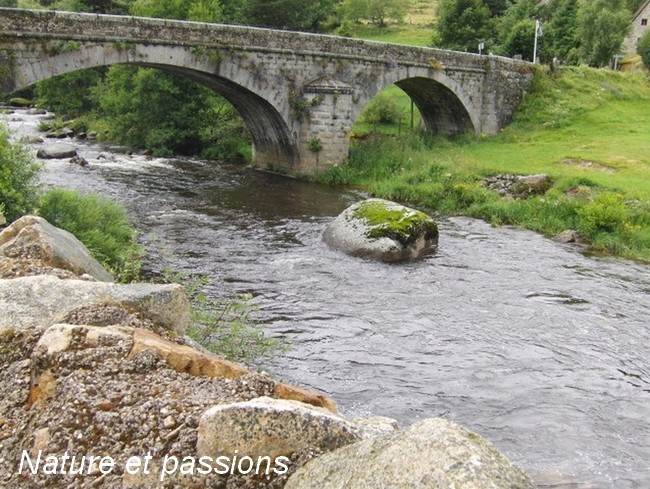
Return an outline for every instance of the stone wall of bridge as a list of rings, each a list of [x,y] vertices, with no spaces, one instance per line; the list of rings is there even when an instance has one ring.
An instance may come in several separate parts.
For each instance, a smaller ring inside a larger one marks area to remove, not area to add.
[[[0,9],[0,88],[6,93],[57,75],[85,68],[125,63],[154,67],[182,75],[207,85],[230,100],[244,118],[252,134],[255,165],[296,174],[310,173],[347,161],[350,130],[363,109],[374,96],[389,85],[397,84],[415,101],[428,131],[446,134],[461,132],[494,133],[508,123],[532,78],[531,65],[503,58],[363,41],[346,38],[235,26],[103,15]]]

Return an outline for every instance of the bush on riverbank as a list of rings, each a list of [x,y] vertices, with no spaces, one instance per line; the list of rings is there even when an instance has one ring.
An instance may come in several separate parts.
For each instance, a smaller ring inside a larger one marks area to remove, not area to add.
[[[36,205],[38,194],[38,175],[40,171],[40,166],[31,157],[23,145],[10,141],[8,129],[0,123],[0,209],[9,223],[19,217],[32,211]]]
[[[581,68],[564,69],[557,79],[541,70],[513,123],[496,136],[482,137],[467,135],[449,138],[427,136],[414,131],[398,138],[374,136],[353,143],[349,165],[330,169],[315,178],[322,182],[360,186],[369,190],[372,195],[433,209],[444,214],[462,214],[484,219],[496,225],[505,224],[520,226],[551,236],[568,229],[576,229],[587,237],[594,249],[631,258],[650,261],[650,144],[646,136],[650,131],[650,85],[644,76]],[[553,178],[553,187],[543,195],[519,200],[504,199],[483,186],[482,180],[489,175],[546,173]]]
[[[101,264],[110,271],[118,282],[127,282],[135,280],[139,277],[140,265],[143,250],[136,240],[136,231],[129,222],[126,212],[122,206],[95,194],[84,195],[75,191],[63,189],[54,189],[43,194],[40,200],[39,215],[54,225],[70,232],[78,238]]]

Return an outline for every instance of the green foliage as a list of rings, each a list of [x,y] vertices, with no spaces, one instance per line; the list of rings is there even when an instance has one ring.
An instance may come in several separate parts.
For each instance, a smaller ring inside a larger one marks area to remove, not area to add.
[[[222,122],[238,118],[234,111],[224,108],[226,102],[208,89],[184,78],[152,69],[138,68],[127,66],[116,66],[111,68],[103,82],[94,89],[94,94],[110,131],[109,137],[131,146],[149,149],[157,156],[169,156],[173,154],[197,154],[207,151],[215,141],[210,139],[216,136],[210,128]],[[241,125],[230,126],[241,137]],[[215,143],[222,144],[222,140]]]
[[[516,24],[523,20],[530,19],[534,19],[538,16],[539,4],[536,0],[520,0],[510,3],[499,22],[498,27],[499,39],[503,40],[507,38],[510,32]]]
[[[373,98],[369,104],[365,108],[360,117],[362,121],[372,125],[383,124],[397,124],[403,116],[403,113],[400,107],[394,98],[384,93],[381,93]]]
[[[629,11],[633,14],[642,6],[645,1],[646,0],[626,0],[626,4]]]
[[[593,238],[600,233],[611,233],[623,230],[625,223],[629,221],[629,216],[623,200],[623,195],[610,192],[604,192],[588,204],[581,208],[577,213],[580,218],[579,231],[589,238]]]
[[[206,22],[217,22],[222,20],[222,9],[219,0],[135,0],[130,7],[130,13],[134,15],[149,17],[163,18],[185,20],[192,20]]]
[[[47,107],[61,117],[78,117],[94,109],[97,105],[91,95],[91,88],[97,85],[102,80],[104,69],[90,69],[70,73],[46,80],[39,83],[36,88],[39,105]]]
[[[71,232],[86,246],[95,258],[121,282],[128,282],[138,278],[142,251],[136,240],[136,232],[129,222],[124,208],[112,201],[94,194],[84,195],[72,190],[56,189],[46,192],[40,199],[39,215],[55,226]]]
[[[314,137],[309,140],[308,145],[311,152],[317,153],[321,152],[323,148],[322,142],[319,137]]]
[[[301,0],[242,0],[238,13],[239,17],[238,21],[250,25],[272,28],[318,32],[322,30],[324,24],[333,13],[338,0],[316,0],[308,2]]]
[[[128,0],[124,3],[118,0],[72,0],[72,10],[77,11],[98,13],[105,14],[128,14]]]
[[[341,7],[345,19],[355,22],[362,20],[370,20],[371,23],[379,27],[385,27],[390,19],[397,22],[402,22],[409,7],[409,0],[343,0]]]
[[[17,7],[17,0],[0,0],[0,7],[15,8]]]
[[[535,28],[536,22],[530,19],[523,19],[514,25],[512,29],[509,33],[503,45],[503,49],[505,53],[511,56],[517,55],[521,55],[524,60],[533,61]]]
[[[509,0],[485,0],[485,4],[488,8],[492,17],[498,17],[502,15],[505,11],[509,5]]]
[[[227,298],[214,298],[205,293],[205,286],[210,282],[207,276],[193,276],[180,272],[174,272],[168,268],[162,271],[166,281],[178,283],[184,286],[191,304],[191,311],[193,322],[188,329],[188,335],[209,351],[232,361],[248,363],[261,363],[289,350],[289,345],[283,341],[266,335],[262,326],[255,321],[253,317],[257,309],[252,301],[253,297],[251,293],[240,294]]]
[[[0,123],[0,206],[6,219],[10,222],[33,211],[37,201],[38,185],[38,177],[41,167],[35,162],[26,148],[19,143],[11,142],[9,132],[4,125]]]
[[[579,45],[578,30],[578,0],[554,0],[551,4],[553,11],[553,15],[549,21],[544,27],[544,37],[541,41],[543,52],[547,53],[546,59],[551,59],[555,56],[564,63],[573,64],[577,64],[579,60],[577,56],[577,49]]]
[[[491,37],[492,23],[490,10],[482,0],[441,0],[439,4],[437,30],[433,40],[435,46],[464,51],[478,52],[478,43],[488,41]]]
[[[650,29],[644,33],[644,34],[639,41],[637,47],[637,52],[640,56],[645,66],[650,69]]]
[[[192,316],[194,323],[188,330],[188,335],[208,350],[229,360],[246,363],[259,363],[270,360],[288,349],[288,344],[266,335],[263,327],[255,322],[252,317],[256,309],[252,302],[252,294],[242,294],[226,299],[216,299],[208,297],[205,293],[200,292],[192,300]]]
[[[612,60],[613,55],[618,53],[624,39],[630,28],[630,15],[623,0],[583,0],[580,5],[578,14],[579,22],[579,35],[583,60],[591,66],[607,66]]]

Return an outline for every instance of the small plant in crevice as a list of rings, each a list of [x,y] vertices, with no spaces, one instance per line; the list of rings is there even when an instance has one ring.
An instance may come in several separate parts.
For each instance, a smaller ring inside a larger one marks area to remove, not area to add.
[[[308,144],[309,150],[316,154],[316,161],[317,167],[319,164],[319,155],[323,148],[322,142],[320,138],[318,137],[314,137],[309,140]]]

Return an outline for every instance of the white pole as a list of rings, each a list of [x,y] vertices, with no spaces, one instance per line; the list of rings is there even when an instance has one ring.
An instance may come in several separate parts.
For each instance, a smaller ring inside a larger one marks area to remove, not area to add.
[[[534,43],[533,63],[536,63],[537,57],[538,36],[539,29],[540,25],[540,21],[536,20],[535,30]]]

